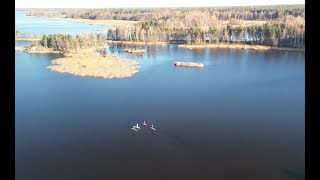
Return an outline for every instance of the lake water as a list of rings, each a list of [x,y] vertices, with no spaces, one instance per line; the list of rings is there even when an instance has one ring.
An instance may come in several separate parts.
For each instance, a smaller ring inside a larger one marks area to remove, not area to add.
[[[37,34],[62,33],[68,33],[72,34],[83,33],[101,33],[105,32],[101,30],[110,28],[112,26],[105,26],[91,25],[80,23],[71,22],[67,22],[63,20],[57,19],[55,20],[39,17],[26,16],[26,13],[23,11],[16,11],[15,16],[15,26],[16,30],[26,33]]]
[[[201,180],[266,179],[270,180],[287,179],[303,179],[305,160],[304,136],[305,96],[305,54],[301,52],[271,51],[262,52],[247,50],[215,49],[206,49],[192,50],[179,48],[175,45],[153,46],[143,46],[147,52],[143,55],[127,54],[121,50],[127,46],[111,44],[107,52],[122,57],[137,60],[140,65],[140,72],[130,78],[116,79],[85,78],[51,71],[45,68],[60,55],[32,54],[16,51],[15,67],[16,141],[16,179],[27,180],[49,180],[64,179],[68,180],[107,179],[166,179]],[[174,61],[192,61],[206,64],[203,69],[175,68]],[[37,18],[32,17],[27,21],[34,21],[33,25],[29,26],[21,20],[16,22],[16,28],[22,22],[21,30],[37,31]],[[129,128],[139,122],[142,129],[136,132]],[[154,123],[156,131],[152,131],[149,127],[150,123]],[[69,22],[61,22],[67,27],[74,26]],[[148,127],[142,127],[143,119],[148,123]],[[17,45],[26,45],[26,42],[17,42]]]

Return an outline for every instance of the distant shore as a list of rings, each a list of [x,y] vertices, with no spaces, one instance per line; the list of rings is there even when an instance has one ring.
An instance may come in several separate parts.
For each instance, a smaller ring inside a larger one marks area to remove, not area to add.
[[[294,51],[305,52],[305,48],[294,48],[280,47],[276,47],[259,45],[255,45],[237,44],[231,44],[222,43],[218,44],[203,44],[197,45],[191,44],[178,44],[178,47],[183,48],[192,49],[211,48],[224,48],[241,49],[260,50],[275,50],[290,51]],[[154,42],[132,41],[120,41],[106,40],[106,42],[113,43],[127,44],[138,45],[162,45],[171,44],[168,42]],[[42,39],[38,38],[16,38],[17,41],[39,41]]]
[[[178,47],[183,48],[191,49],[210,48],[226,48],[241,49],[260,50],[275,50],[294,51],[305,52],[305,48],[293,48],[279,47],[275,47],[259,45],[255,45],[237,44],[230,44],[222,43],[220,44],[208,44],[198,45],[182,44],[178,44]],[[163,45],[170,44],[172,43],[166,42],[152,42],[132,41],[119,41],[107,40],[107,42],[114,43],[126,44],[139,45]]]
[[[63,20],[71,22],[80,23],[82,23],[92,25],[110,26],[119,27],[130,26],[134,24],[140,22],[138,21],[117,20],[99,20],[83,19],[65,18],[51,18],[49,19]]]
[[[120,41],[106,40],[106,42],[115,43],[126,44],[141,45],[161,45],[170,44],[167,42],[151,42],[135,41]]]
[[[305,48],[294,48],[276,47],[266,46],[258,45],[254,45],[236,44],[214,44],[196,45],[188,45],[184,44],[182,45],[178,45],[178,47],[192,49],[209,48],[224,48],[241,49],[259,50],[279,50],[292,51],[296,51],[305,52]]]
[[[17,41],[39,41],[42,39],[38,38],[27,38],[29,37],[25,38],[17,37],[14,39]]]

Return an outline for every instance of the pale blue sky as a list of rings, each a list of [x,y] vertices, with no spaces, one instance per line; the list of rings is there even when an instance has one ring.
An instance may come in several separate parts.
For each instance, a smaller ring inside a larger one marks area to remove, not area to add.
[[[14,6],[17,8],[106,8],[129,7],[181,7],[218,6],[239,6],[262,5],[289,4],[305,4],[305,0],[15,0],[16,5]]]

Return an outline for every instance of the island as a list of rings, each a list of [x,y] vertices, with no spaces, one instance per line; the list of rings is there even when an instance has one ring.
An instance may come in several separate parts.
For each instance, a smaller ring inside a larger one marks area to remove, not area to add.
[[[28,53],[58,53],[62,55],[62,57],[54,60],[52,60],[52,65],[46,67],[50,70],[62,73],[67,73],[83,77],[85,76],[90,77],[104,78],[108,79],[115,78],[124,78],[131,77],[139,71],[139,66],[136,61],[127,59],[122,59],[114,55],[108,54],[102,54],[97,51],[106,47],[104,34],[83,34],[85,35],[78,34],[74,36],[67,34],[50,34],[48,35],[44,35],[40,41],[35,41],[32,45],[24,47],[15,47],[16,50]]]
[[[192,67],[203,68],[204,66],[205,65],[201,63],[187,62],[176,62],[173,64],[177,67]]]
[[[130,77],[139,72],[139,67],[137,62],[132,60],[124,60],[114,55],[103,55],[97,52],[95,48],[89,48],[87,49],[83,49],[79,52],[72,52],[64,54],[63,58],[56,59],[52,61],[52,65],[46,67],[51,70],[63,73],[67,73],[75,75],[84,77],[85,76],[111,79],[112,78],[123,78]]]
[[[124,49],[124,52],[133,53],[143,53],[146,51],[143,49]]]

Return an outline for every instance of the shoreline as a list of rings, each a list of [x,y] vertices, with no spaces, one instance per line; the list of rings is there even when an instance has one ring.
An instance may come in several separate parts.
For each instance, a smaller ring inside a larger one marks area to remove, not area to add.
[[[85,77],[90,77],[110,79],[115,78],[126,78],[131,77],[135,74],[139,72],[138,62],[134,60],[128,60],[122,59],[114,55],[107,54],[106,56],[96,51],[102,47],[83,48],[77,51],[75,50],[71,50],[67,52],[62,52],[52,49],[54,48],[31,47],[32,48],[17,46],[16,45],[15,50],[33,54],[41,54],[48,53],[55,54],[60,53],[63,57],[51,60],[51,65],[47,66],[47,69],[58,72],[62,73],[66,73],[78,76]],[[103,49],[106,46],[102,46]]]
[[[262,51],[269,50],[275,50],[288,51],[292,51],[305,52],[305,48],[293,48],[279,47],[275,47],[259,45],[255,45],[237,44],[214,44],[196,45],[188,45],[184,44],[182,45],[178,45],[178,47],[182,48],[193,49],[212,48],[224,48],[241,49],[246,49]]]
[[[114,55],[103,55],[97,52],[96,53],[96,48],[87,48],[82,50],[78,52],[71,52],[63,54],[64,57],[52,60],[52,65],[47,67],[49,70],[64,73],[72,74],[77,76],[86,77],[92,77],[109,79],[116,78],[126,78],[131,77],[135,74],[139,72],[139,67],[137,62],[133,60],[127,60],[121,59]]]
[[[263,51],[268,50],[292,51],[303,52],[305,52],[305,48],[295,48],[281,47],[277,47],[258,45],[236,44],[228,44],[224,43],[216,44],[207,44],[193,45],[173,43],[165,42],[159,41],[161,42],[153,42],[133,41],[119,41],[107,40],[104,42],[113,43],[127,44],[136,45],[161,45],[174,44],[178,45],[179,48],[196,49],[211,48],[222,48],[241,49],[246,49]],[[17,38],[14,40],[19,41],[39,41],[42,39],[38,38]],[[98,48],[107,48],[108,46],[109,45],[105,45]]]
[[[226,48],[241,49],[260,50],[275,50],[290,51],[294,51],[305,52],[305,48],[295,48],[279,47],[275,47],[259,45],[236,44],[228,44],[224,43],[218,44],[207,44],[193,45],[183,44],[164,42],[152,42],[132,41],[120,41],[106,40],[106,42],[113,43],[127,44],[138,45],[160,45],[175,44],[179,46],[177,47],[191,49],[214,48]]]
[[[139,22],[143,22],[144,21],[139,21],[119,20],[104,20],[92,19],[72,18],[67,18],[64,16],[56,17],[36,16],[28,16],[31,17],[38,17],[51,19],[56,20],[63,20],[71,22],[88,24],[91,25],[95,25],[110,26],[119,27],[130,26]],[[232,25],[233,27],[237,27],[241,26],[244,27],[256,25],[261,25],[266,23],[268,21],[256,20],[241,20],[239,25]],[[226,25],[230,22],[226,20],[219,20],[220,23],[219,26],[228,26]]]
[[[48,48],[36,46],[28,47],[30,46],[15,46],[15,50],[18,51],[22,51],[27,53],[44,54],[49,53],[56,54],[61,53],[59,54],[64,54],[64,52],[57,50],[56,50],[52,48]],[[94,47],[95,49],[99,50],[104,49],[109,47],[108,45],[104,44],[102,45],[101,45]],[[74,50],[70,51],[75,53],[75,51]],[[81,52],[81,48],[79,51]]]
[[[127,44],[138,45],[165,45],[170,43],[167,42],[151,42],[135,41],[120,41],[106,40],[106,42],[113,43]]]
[[[16,37],[15,40],[18,41],[39,41],[42,39],[40,38],[22,38]]]
[[[64,17],[56,18],[42,17],[45,18],[56,20],[62,20],[70,22],[78,23],[82,23],[92,25],[108,26],[121,27],[130,26],[139,22],[141,21],[136,21],[118,20],[101,20],[83,19],[66,18]],[[104,29],[103,29],[100,31],[108,31]],[[37,17],[39,16],[35,16],[33,17]]]
[[[47,48],[33,47],[29,48],[26,46],[16,46],[15,49],[17,51],[22,51],[26,53],[35,54],[61,54],[61,52],[53,49],[54,48]]]
[[[73,18],[59,17],[54,17],[36,16],[28,16],[31,17],[45,18],[55,20],[62,20],[70,22],[78,23],[82,23],[90,25],[94,25],[107,26],[121,27],[130,26],[139,22],[141,22],[142,21],[137,21],[119,20],[104,20],[86,19]],[[103,29],[100,31],[105,31],[108,29]]]

